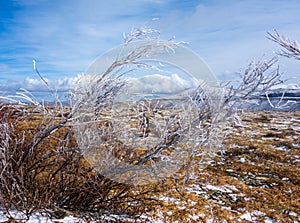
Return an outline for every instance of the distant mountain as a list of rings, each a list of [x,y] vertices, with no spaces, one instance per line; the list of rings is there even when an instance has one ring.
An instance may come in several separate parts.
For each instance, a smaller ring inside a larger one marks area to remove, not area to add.
[[[267,94],[258,95],[257,97],[251,98],[250,103],[245,103],[240,105],[239,107],[243,109],[265,110],[295,110],[300,111],[300,89],[274,89],[266,95]]]
[[[270,93],[267,95],[271,98],[281,98],[283,97],[287,99],[290,98],[294,98],[292,99],[299,100],[300,98],[300,89],[276,89],[274,90]],[[266,97],[268,96],[264,95],[262,95]]]

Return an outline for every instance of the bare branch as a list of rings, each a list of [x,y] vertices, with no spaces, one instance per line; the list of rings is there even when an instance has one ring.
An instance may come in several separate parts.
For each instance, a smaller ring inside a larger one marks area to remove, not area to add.
[[[280,52],[278,54],[285,57],[292,58],[298,60],[300,60],[300,49],[298,44],[296,41],[292,41],[282,35],[278,33],[276,29],[274,29],[274,33],[267,32],[268,36],[267,38],[285,48],[285,50],[283,50]]]
[[[230,85],[229,87],[227,82],[223,84],[227,89],[226,99],[223,106],[228,106],[232,108],[240,103],[247,102],[256,97],[263,94],[273,87],[284,82],[285,81],[281,79],[282,75],[279,70],[279,66],[275,64],[279,60],[275,57],[267,61],[260,61],[256,62],[254,61],[250,62],[244,72],[238,73],[242,78],[238,86]]]

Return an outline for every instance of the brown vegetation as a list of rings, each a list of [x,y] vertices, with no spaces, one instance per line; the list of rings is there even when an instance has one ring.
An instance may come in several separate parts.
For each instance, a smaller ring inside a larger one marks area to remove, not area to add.
[[[1,159],[0,192],[1,206],[5,208],[9,216],[9,210],[16,209],[25,213],[28,217],[36,212],[43,213],[53,218],[61,218],[67,215],[73,215],[87,220],[92,219],[105,222],[103,216],[111,216],[109,221],[113,221],[112,216],[117,216],[116,221],[132,219],[146,221],[150,219],[160,219],[166,222],[205,222],[209,219],[216,221],[234,222],[245,219],[262,222],[266,218],[283,222],[299,221],[300,199],[300,112],[286,112],[248,111],[241,115],[242,123],[228,127],[228,133],[224,143],[224,154],[213,157],[206,169],[200,169],[187,179],[179,173],[174,177],[159,183],[140,187],[117,183],[97,174],[85,160],[78,149],[70,127],[66,125],[44,139],[32,150],[27,150],[32,146],[38,130],[47,126],[47,119],[41,114],[33,113],[23,116],[19,114],[20,110],[15,107],[6,106],[2,104],[0,109],[1,143]]]
[[[59,218],[71,213],[76,216],[86,219],[115,214],[116,215],[135,217],[155,207],[152,205],[146,205],[152,200],[148,198],[146,189],[141,193],[137,193],[131,186],[117,183],[95,173],[88,163],[83,158],[77,146],[70,127],[66,126],[58,129],[48,137],[43,138],[40,143],[31,150],[32,146],[39,134],[40,129],[46,128],[48,121],[43,115],[29,112],[26,116],[20,115],[19,108],[1,105],[1,109],[0,122],[1,132],[0,195],[1,206],[5,208],[8,216],[10,210],[15,209],[22,212],[28,217],[36,212],[44,213],[54,218]],[[57,122],[60,120],[51,120],[51,122]],[[30,107],[26,110],[30,111]]]

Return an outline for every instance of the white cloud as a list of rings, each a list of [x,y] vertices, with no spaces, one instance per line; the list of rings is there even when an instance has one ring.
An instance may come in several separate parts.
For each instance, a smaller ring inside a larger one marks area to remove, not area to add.
[[[28,77],[26,78],[25,79],[23,83],[23,88],[24,88],[30,91],[41,91],[46,89],[46,87],[44,83],[39,79],[36,79]],[[50,81],[46,79],[45,79],[48,83]]]
[[[176,93],[187,89],[195,86],[195,84],[192,79],[193,78],[188,79],[175,73],[168,76],[159,74],[144,75],[146,76],[138,78],[127,77],[128,89],[128,93],[144,93],[142,94],[153,93],[161,94],[170,93]],[[44,78],[45,80],[51,88],[51,89],[59,91],[67,91],[76,87],[76,85],[80,83],[81,85],[88,86],[91,82],[92,75],[83,74],[79,74],[73,77],[64,77],[53,79]],[[11,93],[15,92],[22,88],[32,92],[45,92],[49,90],[45,84],[40,78],[30,77],[26,77],[23,81],[17,82],[12,85],[0,85],[1,90],[10,92]]]
[[[49,79],[45,78],[45,80],[48,84],[53,90],[64,91],[70,90],[70,89],[74,88],[78,81],[81,77],[83,75],[78,74],[77,76],[73,77],[64,77],[56,79]],[[20,87],[25,89],[29,91],[48,91],[48,89],[44,82],[41,79],[37,78],[27,77],[23,82],[18,85]],[[18,89],[13,89],[16,90]]]
[[[154,74],[150,75],[147,75],[140,78],[129,78],[128,81],[128,93],[134,93],[147,94],[151,93],[156,94],[168,94],[177,93],[181,91],[185,90],[194,86],[193,83],[192,79],[188,80],[182,78],[177,74],[172,74],[171,76],[167,76],[159,74]]]

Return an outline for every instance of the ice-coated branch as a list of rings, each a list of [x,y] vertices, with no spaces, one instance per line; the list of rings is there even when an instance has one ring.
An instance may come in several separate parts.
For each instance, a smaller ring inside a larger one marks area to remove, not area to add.
[[[130,33],[127,34],[123,33],[124,43],[126,45],[131,42],[137,40],[151,39],[156,38],[156,39],[159,38],[160,34],[160,31],[152,28],[140,27],[142,28],[133,28]]]
[[[224,106],[228,106],[232,108],[238,104],[245,102],[252,99],[257,96],[263,94],[273,87],[284,82],[285,81],[281,79],[282,75],[277,64],[278,58],[274,57],[267,61],[251,61],[247,66],[245,70],[239,73],[238,73],[241,78],[237,86],[235,86],[229,83],[223,83],[223,87],[227,89],[226,95],[226,99],[224,102]]]
[[[298,41],[293,41],[278,33],[278,32],[275,28],[273,32],[274,33],[268,32],[267,31],[268,36],[267,38],[285,48],[285,50],[283,50],[280,52],[277,53],[280,55],[289,58],[294,58],[292,59],[300,60],[300,48],[297,42]]]
[[[86,108],[91,106],[100,107],[102,102],[106,102],[118,95],[118,94],[125,85],[126,79],[122,77],[128,72],[128,70],[122,71],[123,68],[127,66],[133,66],[130,72],[140,68],[149,68],[153,69],[153,66],[142,61],[141,58],[146,58],[156,53],[159,53],[163,51],[167,52],[171,51],[180,44],[173,41],[164,42],[156,41],[157,37],[152,37],[151,35],[160,33],[154,29],[141,28],[139,29],[134,29],[125,37],[125,41],[119,54],[108,68],[102,73],[94,75],[86,74],[82,77],[72,95],[72,113],[76,113],[80,108]],[[124,52],[129,43],[139,40],[152,40],[147,43],[137,46],[125,53]]]

